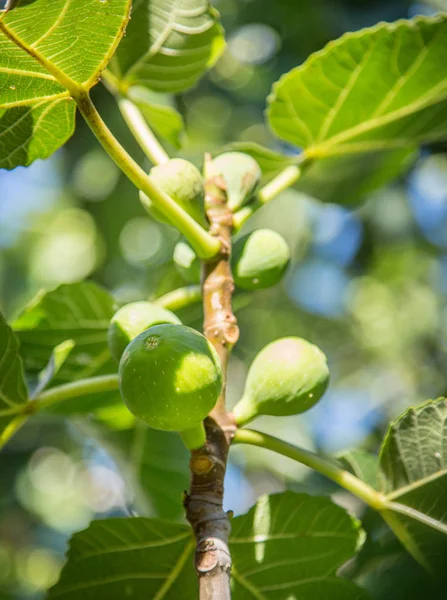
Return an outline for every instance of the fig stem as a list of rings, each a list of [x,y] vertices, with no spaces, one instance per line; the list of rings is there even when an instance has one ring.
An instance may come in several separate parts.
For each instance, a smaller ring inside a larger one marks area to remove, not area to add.
[[[141,112],[137,106],[131,101],[124,97],[117,97],[117,103],[121,113],[127,125],[138,143],[150,161],[154,164],[160,164],[168,162],[170,158],[148,125]]]
[[[309,451],[264,433],[249,429],[238,429],[234,436],[233,443],[246,444],[255,446],[267,449],[287,457],[313,469],[336,483],[359,498],[373,509],[379,511],[385,510],[388,506],[388,502],[385,496],[373,488],[363,481],[344,469],[335,462]]]
[[[169,196],[157,186],[119,143],[100,116],[87,91],[82,91],[73,96],[82,115],[95,136],[112,159],[135,186],[149,197],[155,207],[161,211],[185,237],[194,249],[199,257],[203,259],[209,259],[219,254],[221,244],[218,238],[209,233]]]
[[[255,212],[265,204],[296,183],[300,177],[306,163],[304,162],[300,165],[289,165],[268,183],[260,189],[256,196],[256,200],[247,206],[236,212],[233,217],[234,228],[238,231],[246,221]]]
[[[156,305],[174,312],[193,304],[200,302],[202,299],[202,291],[200,285],[190,285],[171,291],[156,299],[151,301]]]
[[[126,123],[134,137],[149,160],[154,164],[161,164],[169,161],[170,157],[165,150],[152,131],[138,107],[127,97],[127,86],[120,85],[120,82],[116,76],[106,68],[101,75],[101,79],[104,85],[115,98],[121,113]]]
[[[297,182],[301,175],[301,167],[294,165],[290,165],[282,171],[273,179],[258,191],[257,198],[261,204],[265,204],[277,196],[277,195]]]
[[[233,413],[235,421],[238,427],[242,427],[253,420],[259,415],[253,402],[250,402],[250,399],[244,395],[240,399],[234,407],[233,409]]]
[[[206,432],[203,423],[201,423],[193,428],[185,430],[179,432],[181,438],[184,444],[188,450],[197,450],[203,446],[206,441]]]

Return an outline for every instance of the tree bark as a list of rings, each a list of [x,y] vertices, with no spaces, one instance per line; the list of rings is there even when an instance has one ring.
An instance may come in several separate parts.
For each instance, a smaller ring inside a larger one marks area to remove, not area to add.
[[[199,582],[200,600],[230,600],[230,583],[231,558],[228,546],[230,527],[229,515],[223,510],[224,482],[229,447],[236,427],[228,414],[225,402],[227,368],[231,350],[240,335],[232,308],[232,297],[234,286],[230,265],[232,222],[232,213],[228,207],[224,182],[212,172],[211,157],[205,156],[205,202],[211,233],[221,240],[221,250],[219,255],[203,265],[203,281],[204,333],[216,350],[221,361],[224,376],[222,393],[213,411],[205,421],[207,441],[204,447],[191,453],[191,482],[190,493],[185,495],[186,516],[192,527],[197,541],[195,560],[195,566]]]

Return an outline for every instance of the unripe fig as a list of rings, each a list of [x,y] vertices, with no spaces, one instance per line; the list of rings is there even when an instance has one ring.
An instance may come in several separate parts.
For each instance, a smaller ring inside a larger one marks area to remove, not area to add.
[[[290,337],[277,340],[269,344],[258,353],[250,367],[247,378],[243,396],[233,410],[238,425],[243,425],[261,415],[286,416],[301,413],[308,410],[318,402],[326,390],[329,380],[329,372],[325,355],[318,347],[303,339],[295,337]]]
[[[149,174],[152,181],[165,192],[198,222],[202,225],[206,227],[205,211],[204,206],[204,184],[202,176],[198,169],[194,165],[188,161],[180,158],[174,158],[165,163],[153,167]],[[169,219],[164,216],[144,193],[140,191],[140,199],[143,205],[152,217],[159,221],[172,225]]]
[[[281,235],[271,230],[261,229],[253,232],[236,241],[234,245],[231,262],[234,280],[238,287],[249,290],[264,289],[277,284],[281,279],[290,261],[290,251],[287,243]]]
[[[114,315],[111,320],[108,331],[108,343],[112,356],[119,362],[126,347],[134,338],[150,327],[154,325],[166,323],[177,324],[181,323],[177,316],[168,310],[145,301],[141,301],[128,304],[120,308]]]
[[[241,152],[227,152],[216,157],[213,161],[213,166],[216,173],[221,175],[226,184],[228,204],[230,208],[234,211],[250,201],[256,190],[260,182],[262,174],[261,169],[256,160],[249,155]]]
[[[215,405],[222,389],[222,372],[219,358],[214,348],[202,334],[188,327],[181,325],[165,324],[153,326],[135,338],[127,347],[122,356],[119,368],[121,394],[130,412],[155,429],[179,432],[188,448],[193,449],[201,447],[205,442],[205,430],[202,422]]]
[[[173,255],[173,259],[178,272],[185,280],[191,283],[199,283],[201,279],[201,266],[200,261],[192,247],[188,243],[181,241],[176,244]]]

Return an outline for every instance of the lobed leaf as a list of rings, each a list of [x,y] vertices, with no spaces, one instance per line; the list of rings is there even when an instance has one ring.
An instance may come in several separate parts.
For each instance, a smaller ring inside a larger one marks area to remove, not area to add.
[[[209,0],[136,0],[133,4],[132,17],[126,36],[120,45],[110,68],[120,80],[122,86],[140,85],[158,92],[179,92],[194,86],[203,73],[215,63],[224,48],[224,39],[217,12],[212,8]]]
[[[422,17],[377,25],[354,33],[347,33],[307,59],[304,64],[284,75],[274,86],[268,101],[267,119],[272,129],[280,138],[303,149],[303,157],[314,160],[298,183],[297,188],[324,201],[352,204],[364,194],[396,177],[410,166],[417,146],[447,138],[447,80],[444,67],[447,57],[447,14],[429,18]]]
[[[246,514],[233,520],[230,547],[233,559],[233,599],[240,600],[248,598],[284,600],[291,598],[329,600],[366,600],[367,594],[352,583],[336,576],[337,569],[354,554],[358,546],[359,532],[357,525],[341,508],[333,504],[327,499],[286,492],[282,494],[261,497],[255,507]],[[130,519],[111,519],[95,522],[85,531],[73,536],[67,562],[59,581],[49,592],[49,599],[58,598],[90,600],[99,596],[114,599],[130,596],[136,600],[171,598],[189,600],[197,596],[197,584],[192,562],[195,544],[190,529],[184,526],[153,519],[134,518]]]
[[[87,90],[96,83],[100,73],[109,60],[124,32],[130,7],[130,0],[33,0],[20,0],[14,8],[0,16],[0,168],[11,169],[19,165],[28,165],[35,159],[48,157],[72,135],[74,128],[75,103],[68,92],[82,85]]]
[[[21,343],[22,352],[27,370],[34,374],[45,368],[55,347],[68,340],[73,340],[74,346],[51,382],[56,383],[66,382],[96,374],[112,373],[116,371],[116,366],[111,357],[107,343],[107,333],[109,322],[116,309],[114,299],[102,288],[90,281],[73,284],[64,284],[52,291],[40,293],[13,323],[13,327]]]
[[[380,23],[374,27],[346,34],[309,58],[304,64],[282,77],[275,85],[269,101],[268,116],[271,126],[278,136],[305,150],[308,156],[317,158],[342,154],[386,150],[442,139],[447,136],[447,80],[443,66],[447,59],[447,14],[429,18],[423,17],[389,23]]]
[[[240,600],[249,597],[277,600],[291,598],[329,600],[367,599],[365,592],[347,580],[339,578],[336,574],[339,567],[355,554],[359,544],[360,534],[357,524],[346,512],[326,498],[288,492],[260,497],[255,507],[246,514],[233,520],[230,546],[233,562],[233,599]]]
[[[391,503],[392,516],[387,518],[389,524],[417,560],[431,572],[443,576],[447,541],[447,399],[441,398],[409,409],[391,425],[382,447],[380,455],[381,476],[383,489]]]

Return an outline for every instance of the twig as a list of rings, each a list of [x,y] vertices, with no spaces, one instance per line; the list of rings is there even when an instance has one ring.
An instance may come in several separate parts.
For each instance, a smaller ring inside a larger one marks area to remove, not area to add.
[[[175,312],[181,309],[201,301],[202,299],[202,290],[200,285],[191,285],[171,291],[153,300],[151,300],[154,304]]]
[[[279,454],[287,457],[311,468],[333,481],[356,496],[374,509],[380,511],[386,509],[388,505],[386,498],[383,494],[375,490],[366,483],[344,469],[335,462],[304,449],[267,434],[257,431],[243,428],[238,430],[235,434],[234,439],[234,443],[243,443],[271,450]]]
[[[192,453],[190,465],[191,473],[191,488],[184,501],[187,516],[196,536],[195,564],[199,582],[200,600],[230,600],[230,580],[231,560],[228,544],[230,529],[229,517],[223,509],[224,480],[229,447],[236,428],[225,407],[225,382],[222,393],[215,408],[205,422],[207,441],[203,448]],[[227,205],[224,182],[211,172],[211,159],[207,156],[205,160],[206,198],[207,215],[211,225],[211,233],[220,239],[221,249],[219,256],[204,264],[203,277],[204,333],[216,349],[221,361],[225,380],[230,353],[239,336],[237,322],[232,309],[232,297],[234,286],[230,265],[232,222],[232,215]]]

